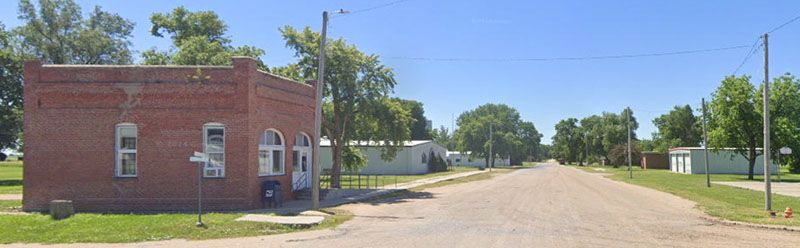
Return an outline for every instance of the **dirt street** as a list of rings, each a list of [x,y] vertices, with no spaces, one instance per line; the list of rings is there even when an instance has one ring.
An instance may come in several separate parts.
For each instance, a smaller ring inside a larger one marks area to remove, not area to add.
[[[404,198],[369,204],[353,204],[341,207],[354,213],[357,217],[335,229],[270,236],[200,241],[177,240],[131,244],[122,244],[110,246],[165,247],[444,247],[725,247],[800,247],[800,234],[793,232],[715,225],[700,218],[701,212],[693,209],[694,203],[666,193],[610,180],[574,169],[552,164],[544,164],[535,168],[518,170],[492,179],[436,188]],[[74,247],[86,247],[88,244],[75,244]]]

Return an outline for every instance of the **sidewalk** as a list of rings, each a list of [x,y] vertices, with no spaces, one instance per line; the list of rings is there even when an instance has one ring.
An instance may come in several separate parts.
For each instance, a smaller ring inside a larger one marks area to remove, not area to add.
[[[420,186],[474,175],[489,172],[486,170],[481,171],[474,171],[442,176],[421,179],[406,183],[398,184],[397,187],[380,189],[331,189],[328,193],[324,200],[320,201],[320,207],[322,208],[335,206],[359,201],[399,191],[401,191]],[[267,208],[245,211],[242,213],[273,213],[282,215],[285,214],[296,214],[310,209],[311,205],[311,200],[295,200],[284,202],[282,206],[277,208]]]
[[[800,183],[788,182],[774,182],[774,180],[771,184],[772,193],[795,197],[800,197]],[[736,182],[712,182],[713,184],[717,184],[730,186],[742,188],[752,190],[764,192],[765,188],[765,183],[762,181],[738,181]]]

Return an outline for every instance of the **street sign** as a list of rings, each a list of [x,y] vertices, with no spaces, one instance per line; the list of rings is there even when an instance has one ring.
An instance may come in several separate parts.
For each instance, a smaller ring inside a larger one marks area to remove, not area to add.
[[[199,152],[195,151],[194,154],[194,156],[199,157],[206,157],[208,156],[204,153]]]
[[[792,152],[791,148],[787,147],[782,147],[784,148],[780,148],[780,153],[783,154],[791,154]]]
[[[208,157],[202,157],[192,156],[194,157],[190,157],[190,162],[207,162],[209,161]]]

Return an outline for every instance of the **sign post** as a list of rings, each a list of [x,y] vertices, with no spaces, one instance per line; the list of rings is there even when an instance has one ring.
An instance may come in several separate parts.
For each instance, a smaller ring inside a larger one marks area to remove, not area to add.
[[[202,181],[203,163],[206,163],[210,160],[206,154],[198,152],[194,152],[194,156],[190,157],[190,162],[198,162],[198,221],[196,224],[197,227],[201,227],[205,225],[202,221],[202,203],[201,205],[202,197]]]
[[[776,164],[777,170],[778,182],[781,182],[780,169],[780,155],[782,154],[787,155],[792,153],[792,152],[791,148],[787,147],[781,147],[783,148],[779,149],[779,153],[777,155],[777,161],[778,163]]]

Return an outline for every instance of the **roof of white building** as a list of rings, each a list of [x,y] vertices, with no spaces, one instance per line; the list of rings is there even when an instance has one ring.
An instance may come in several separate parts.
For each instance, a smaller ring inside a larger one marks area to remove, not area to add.
[[[384,144],[383,140],[378,142],[373,141],[351,141],[350,144],[352,146],[373,146],[371,147],[380,146]],[[434,142],[431,140],[410,140],[412,141],[407,141],[403,142],[403,146],[406,147],[411,147],[424,144],[431,142]],[[323,147],[329,147],[331,143],[330,140],[323,138],[320,142],[320,146]]]
[[[471,151],[467,151],[462,153],[463,152],[453,151],[448,151],[447,153],[448,157],[450,155],[471,155],[472,152]]]

